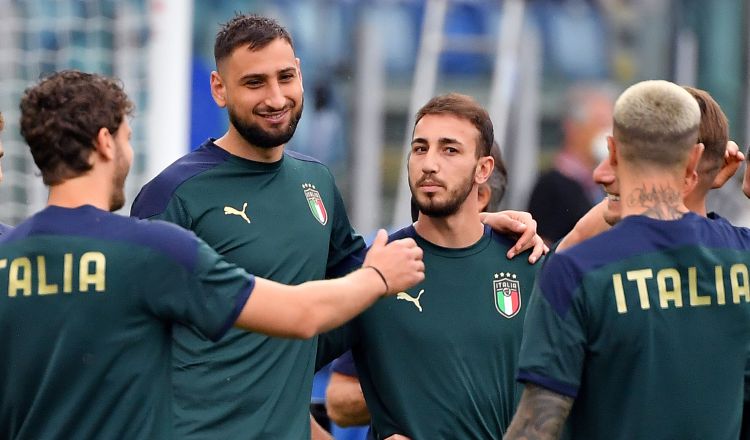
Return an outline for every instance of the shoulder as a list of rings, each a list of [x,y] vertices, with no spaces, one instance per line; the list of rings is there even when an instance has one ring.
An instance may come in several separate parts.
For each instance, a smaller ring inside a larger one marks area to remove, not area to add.
[[[309,164],[313,166],[319,166],[323,167],[327,169],[327,168],[323,163],[318,160],[314,158],[292,150],[285,150],[286,155],[293,160],[298,161]]]
[[[325,164],[314,158],[292,150],[285,150],[286,161],[288,162],[289,166],[298,169],[305,169],[309,171],[321,173],[333,181],[333,175],[330,170]]]
[[[215,146],[210,139],[196,150],[184,156],[173,163],[143,187],[133,203],[131,215],[141,218],[147,218],[152,217],[164,211],[177,189],[188,180],[225,162],[230,154]]]
[[[197,264],[199,240],[194,233],[169,222],[158,220],[145,220],[113,214],[106,221],[102,223],[101,227],[91,233],[99,238],[112,240],[130,245],[148,249],[158,254],[160,259],[165,257],[182,266],[187,270],[192,272]]]
[[[415,238],[417,235],[413,225],[410,225],[403,228],[392,233],[388,237],[388,242],[406,238]]]
[[[0,236],[2,236],[13,230],[13,227],[2,223],[0,223]]]

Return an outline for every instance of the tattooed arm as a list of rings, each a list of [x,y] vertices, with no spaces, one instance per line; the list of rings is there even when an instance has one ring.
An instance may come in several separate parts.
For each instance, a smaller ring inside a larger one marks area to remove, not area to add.
[[[559,438],[565,421],[573,404],[573,398],[558,394],[547,389],[530,384],[526,384],[518,407],[508,430],[503,438],[507,440],[555,440]]]

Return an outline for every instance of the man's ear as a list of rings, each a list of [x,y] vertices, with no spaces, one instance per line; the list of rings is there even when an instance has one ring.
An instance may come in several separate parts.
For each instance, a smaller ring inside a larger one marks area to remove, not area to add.
[[[494,158],[491,156],[484,156],[480,157],[477,163],[475,173],[475,183],[480,184],[485,183],[489,178],[491,174],[494,169]]]
[[[94,141],[94,146],[95,152],[108,160],[113,160],[115,156],[115,145],[113,137],[108,128],[103,127],[99,129],[99,130]]]
[[[295,58],[295,60],[297,71],[300,81],[300,86],[303,93],[304,93],[304,88],[302,72],[300,66],[300,60],[299,58]]]
[[[210,77],[210,87],[212,96],[217,105],[221,108],[226,107],[226,100],[225,95],[226,91],[224,83],[218,71],[212,71]]]
[[[705,146],[701,143],[699,143],[694,145],[689,153],[687,163],[685,169],[685,195],[694,189],[698,182],[698,165],[702,156]]]

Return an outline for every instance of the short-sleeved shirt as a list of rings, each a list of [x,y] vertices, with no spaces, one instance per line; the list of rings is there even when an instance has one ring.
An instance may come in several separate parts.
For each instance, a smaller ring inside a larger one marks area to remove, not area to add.
[[[0,224],[0,236],[4,235],[11,231],[13,228],[14,227],[1,223]]]
[[[628,216],[609,231],[550,257],[542,271],[527,317],[519,367],[519,379],[576,399],[567,422],[571,437],[590,439],[737,439],[739,432],[743,395],[743,380],[750,341],[750,276],[747,269],[750,259],[750,233],[725,222],[706,219],[690,213],[678,220],[663,221],[641,216]]]
[[[0,241],[0,424],[0,437],[8,439],[173,439],[171,373],[171,332],[173,322],[188,323],[214,341],[231,328],[252,290],[255,278],[224,260],[193,234],[165,222],[147,222],[109,213],[88,205],[73,209],[50,206],[22,223]]]
[[[172,164],[141,190],[132,208],[132,216],[168,220],[193,231],[228,260],[259,276],[287,284],[299,284],[306,281],[342,275],[361,264],[361,254],[365,249],[364,239],[355,234],[346,215],[341,197],[328,168],[311,158],[287,151],[279,161],[271,163],[256,162],[232,155],[210,141]],[[294,439],[309,438],[309,407],[317,339],[299,340],[276,338],[233,330],[216,345],[189,326],[177,326],[174,332],[173,372],[176,426],[178,438],[263,438]]]
[[[344,328],[326,335],[320,350],[329,350],[333,356],[350,344],[377,438],[383,438],[399,432],[413,439],[477,439],[500,438],[509,424],[520,396],[520,387],[514,381],[525,312],[534,281],[537,266],[528,264],[523,255],[508,261],[506,254],[513,243],[486,227],[480,240],[466,248],[454,249],[438,246],[424,239],[410,226],[392,235],[392,240],[411,236],[424,251],[425,281],[395,296],[382,299],[353,320]]]

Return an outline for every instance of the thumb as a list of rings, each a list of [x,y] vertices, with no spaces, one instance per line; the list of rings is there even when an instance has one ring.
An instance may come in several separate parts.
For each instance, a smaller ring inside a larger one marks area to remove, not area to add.
[[[387,244],[388,236],[385,230],[383,229],[379,229],[374,240],[373,241],[371,247],[371,249],[385,246]]]

